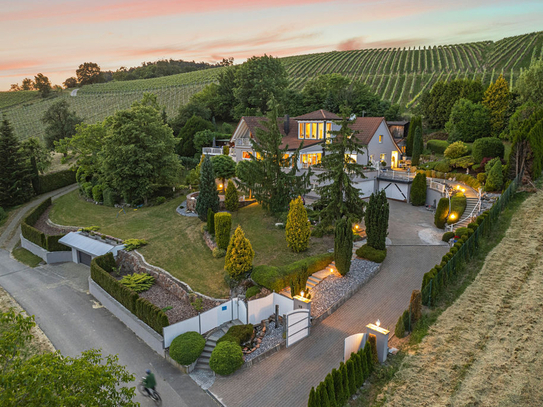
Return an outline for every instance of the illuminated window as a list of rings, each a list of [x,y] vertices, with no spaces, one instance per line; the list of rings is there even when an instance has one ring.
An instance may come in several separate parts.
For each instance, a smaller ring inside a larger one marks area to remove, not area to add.
[[[357,161],[357,154],[345,154],[345,160],[350,163],[356,163]]]
[[[326,123],[326,137],[329,138],[331,137],[331,123]]]
[[[308,154],[302,154],[302,161],[303,167],[307,167],[321,163],[322,154],[320,153],[312,153]]]
[[[305,126],[305,138],[308,139],[311,137],[311,123],[306,123]]]
[[[260,153],[258,152],[256,152],[256,158],[258,159],[262,159],[262,157]]]
[[[379,143],[382,143],[383,136],[381,135],[379,135]]]
[[[311,139],[316,139],[317,137],[317,123],[312,123],[312,126]]]
[[[381,162],[385,161],[386,163],[386,153],[382,153],[384,154],[380,154],[380,160]]]
[[[303,139],[304,137],[304,127],[303,123],[299,123],[299,139]]]
[[[318,139],[321,140],[323,139],[323,133],[324,127],[324,123],[319,123],[318,126]]]
[[[250,152],[248,151],[243,151],[242,154],[242,158],[245,159],[250,159],[251,157]]]

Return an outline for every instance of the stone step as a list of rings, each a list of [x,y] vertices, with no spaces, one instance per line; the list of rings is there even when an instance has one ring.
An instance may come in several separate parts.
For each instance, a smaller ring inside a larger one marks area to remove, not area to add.
[[[315,283],[311,281],[309,279],[306,284],[306,287],[311,287],[311,288],[316,286],[318,283],[319,282]]]
[[[308,277],[308,283],[311,282],[317,284],[321,282],[323,280],[315,276],[312,275]]]
[[[197,363],[195,366],[195,370],[206,370],[211,371],[211,367],[210,369],[209,364]]]
[[[204,351],[202,352],[209,352],[211,353],[215,347],[216,345],[216,343],[215,343],[212,345],[211,345],[206,342],[206,344],[204,348]]]
[[[212,350],[204,350],[200,356],[200,358],[204,357],[205,358],[209,358],[211,356]]]
[[[204,356],[203,354],[199,357],[198,362],[198,363],[202,363],[209,364],[210,356]]]

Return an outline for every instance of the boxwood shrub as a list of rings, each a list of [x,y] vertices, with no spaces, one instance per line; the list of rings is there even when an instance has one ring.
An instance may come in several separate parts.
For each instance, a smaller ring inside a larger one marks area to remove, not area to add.
[[[293,278],[303,271],[305,265],[307,268],[307,272],[310,274],[323,269],[331,263],[334,259],[333,253],[325,253],[318,255],[309,257],[290,264],[285,266],[279,267],[264,265],[254,267],[251,276],[252,280],[257,284],[270,290],[278,292],[289,285]]]
[[[382,263],[386,257],[387,250],[379,250],[365,244],[356,250],[356,255],[367,260],[378,263]]]
[[[212,352],[209,363],[211,369],[216,373],[223,376],[226,376],[231,374],[241,367],[244,363],[243,354],[240,346],[230,341],[224,341],[217,344],[217,345]]]
[[[206,341],[204,337],[197,332],[191,331],[192,332],[187,332],[180,335],[175,338],[170,345],[169,352],[170,357],[178,363],[182,365],[189,365],[195,362],[201,354],[204,349]]]
[[[452,238],[455,236],[455,232],[451,232],[453,231],[449,232],[446,232],[443,234],[442,241],[447,242]]]
[[[474,230],[470,228],[466,227],[462,227],[455,230],[455,236],[459,236],[460,237],[464,235],[471,236],[474,232]]]
[[[258,286],[254,286],[247,289],[246,294],[246,298],[250,298],[260,293],[261,292],[261,288]]]
[[[475,230],[477,229],[479,225],[477,223],[473,222],[470,223],[466,226],[471,229]]]

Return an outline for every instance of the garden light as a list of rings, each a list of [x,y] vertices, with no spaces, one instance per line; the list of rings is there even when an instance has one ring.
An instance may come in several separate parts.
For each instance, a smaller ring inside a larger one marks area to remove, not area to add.
[[[456,214],[452,213],[449,217],[449,219],[453,220],[456,219]]]
[[[377,320],[375,325],[378,327],[380,326],[380,320],[379,319]]]
[[[461,188],[461,190],[464,194],[465,192],[465,188]]]
[[[458,190],[460,190],[460,185],[457,185],[456,188]]]
[[[300,295],[303,299],[304,295],[304,292],[302,291],[301,290]]]
[[[221,184],[219,184],[219,189],[222,189],[223,187],[223,185]]]

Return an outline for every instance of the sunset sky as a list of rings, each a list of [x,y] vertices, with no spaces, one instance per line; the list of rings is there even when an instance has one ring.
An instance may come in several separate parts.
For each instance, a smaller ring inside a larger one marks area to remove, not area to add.
[[[459,0],[453,1],[431,0],[348,1],[312,0],[146,0],[64,0],[1,0],[0,25],[0,90],[8,90],[11,83],[21,83],[22,79],[42,72],[55,84],[61,84],[67,77],[75,76],[75,71],[82,62],[97,62],[103,70],[115,70],[122,66],[136,66],[143,62],[166,58],[216,62],[225,57],[234,57],[236,63],[242,63],[249,56],[267,54],[282,56],[337,50],[383,47],[402,47],[461,43],[483,40],[496,40],[509,36],[543,30],[543,1]]]

